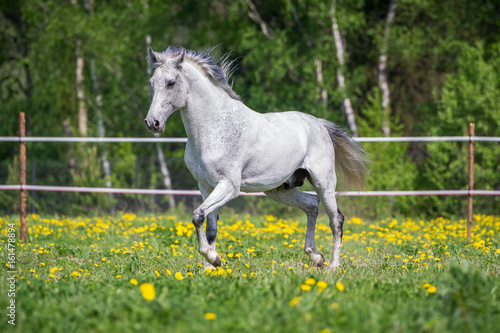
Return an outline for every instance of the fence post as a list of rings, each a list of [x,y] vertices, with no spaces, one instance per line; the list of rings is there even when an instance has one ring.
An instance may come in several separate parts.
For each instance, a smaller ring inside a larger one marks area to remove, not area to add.
[[[27,200],[25,187],[26,185],[26,144],[24,140],[21,139],[26,136],[25,121],[25,113],[21,111],[19,115],[20,127],[19,131],[20,151],[20,237],[21,241],[26,241],[26,202]]]
[[[471,240],[471,231],[473,215],[473,197],[471,192],[474,187],[474,143],[473,138],[475,134],[475,124],[470,122],[469,127],[469,184],[468,205],[468,209],[467,232],[467,241],[470,242]]]

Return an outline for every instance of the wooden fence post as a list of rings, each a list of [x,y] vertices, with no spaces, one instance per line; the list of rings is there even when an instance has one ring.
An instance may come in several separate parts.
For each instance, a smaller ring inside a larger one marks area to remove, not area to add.
[[[467,241],[470,242],[471,240],[471,231],[473,215],[473,196],[471,192],[474,187],[474,143],[473,138],[475,134],[475,124],[470,122],[469,127],[469,184],[468,205],[468,209],[467,232]]]
[[[20,126],[19,134],[20,148],[20,237],[21,241],[26,241],[26,202],[27,200],[25,187],[26,185],[26,144],[24,140],[21,139],[26,136],[25,121],[25,113],[21,111],[19,116]]]

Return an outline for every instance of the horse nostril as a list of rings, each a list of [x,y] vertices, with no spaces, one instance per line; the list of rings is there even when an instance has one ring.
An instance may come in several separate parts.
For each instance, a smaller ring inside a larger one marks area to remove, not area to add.
[[[158,129],[160,126],[160,124],[158,120],[155,120],[154,123],[154,128]]]

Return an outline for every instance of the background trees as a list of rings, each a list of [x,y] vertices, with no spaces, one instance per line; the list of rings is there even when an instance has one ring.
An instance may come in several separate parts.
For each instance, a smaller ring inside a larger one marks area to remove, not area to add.
[[[18,111],[27,113],[28,135],[45,136],[82,135],[82,106],[86,108],[87,136],[100,136],[100,120],[107,136],[150,136],[142,122],[150,102],[146,58],[147,36],[155,50],[176,45],[198,50],[208,45],[218,45],[221,52],[231,51],[238,64],[233,88],[250,107],[261,112],[300,110],[354,129],[348,120],[347,97],[360,136],[405,135],[464,135],[469,121],[476,122],[476,135],[494,136],[499,134],[500,9],[496,1],[427,1],[419,0],[379,1],[262,0],[168,1],[41,0],[23,1],[8,0],[0,3],[0,135],[16,135]],[[157,151],[153,145],[117,144],[103,146],[30,143],[28,147],[30,166],[36,168],[32,181],[41,184],[103,186],[110,180],[115,187],[163,188],[165,184]],[[374,162],[368,189],[465,189],[466,147],[459,143],[435,144],[407,144],[367,145]],[[69,214],[67,201],[73,214],[85,210],[120,209],[165,210],[169,198],[140,196],[64,195],[64,200],[56,193],[36,193],[35,199],[30,199],[35,209]],[[416,206],[421,213],[459,214],[464,207],[461,198],[392,198],[344,200],[359,212],[371,215],[414,212]],[[497,144],[477,144],[477,188],[490,189],[500,188],[500,152]],[[162,145],[174,188],[192,188],[196,185],[182,163],[183,144]],[[17,147],[10,143],[0,145],[0,183],[15,181]],[[175,115],[169,120],[166,131],[169,136],[185,136],[180,117]],[[0,210],[12,211],[16,203],[9,193],[0,193]],[[477,198],[481,210],[498,208],[498,199]],[[103,149],[110,164],[111,176],[106,176],[102,167]],[[179,198],[188,206],[194,198]]]

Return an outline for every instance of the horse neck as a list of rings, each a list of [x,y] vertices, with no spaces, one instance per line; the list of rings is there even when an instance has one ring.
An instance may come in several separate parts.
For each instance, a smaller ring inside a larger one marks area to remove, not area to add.
[[[192,66],[190,65],[185,67],[187,73],[186,77],[189,84],[189,90],[187,96],[186,107],[181,113],[187,136],[192,139],[202,139],[208,135],[215,133],[214,129],[220,129],[231,126],[235,120],[241,117],[240,113],[245,107],[241,102],[233,99],[224,91],[210,82],[209,79],[200,73]]]

